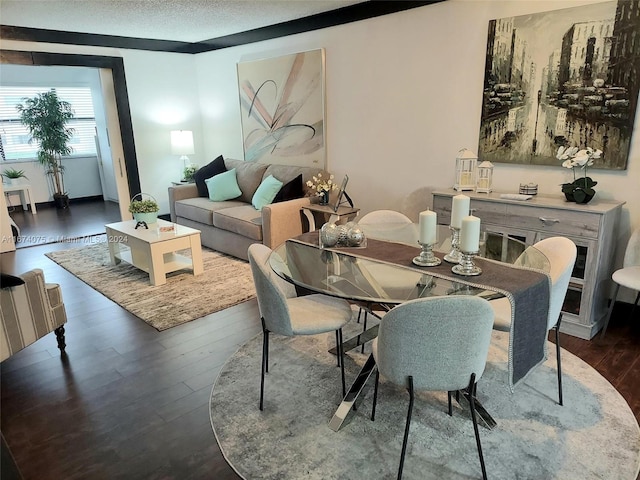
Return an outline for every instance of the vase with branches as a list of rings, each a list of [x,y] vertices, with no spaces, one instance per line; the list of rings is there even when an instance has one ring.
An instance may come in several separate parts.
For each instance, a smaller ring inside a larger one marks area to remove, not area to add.
[[[37,158],[39,162],[45,169],[45,174],[50,178],[54,201],[57,207],[68,208],[68,195],[64,186],[64,166],[62,162],[62,157],[68,155],[72,152],[72,148],[69,144],[73,134],[73,129],[67,126],[67,122],[75,117],[70,103],[60,99],[54,88],[49,91],[38,94],[31,98],[24,98],[22,103],[16,106],[20,116],[21,123],[27,127],[31,136],[30,143],[34,141],[38,144]]]

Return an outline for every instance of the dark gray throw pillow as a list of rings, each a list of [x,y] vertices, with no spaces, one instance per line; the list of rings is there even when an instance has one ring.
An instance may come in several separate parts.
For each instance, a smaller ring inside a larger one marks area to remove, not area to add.
[[[227,171],[222,154],[213,161],[196,171],[193,177],[195,181],[199,197],[208,197],[209,195],[205,180]]]
[[[289,182],[281,187],[280,191],[276,195],[272,203],[276,203],[300,198],[304,197],[305,193],[304,191],[303,184],[302,174],[300,174]]]

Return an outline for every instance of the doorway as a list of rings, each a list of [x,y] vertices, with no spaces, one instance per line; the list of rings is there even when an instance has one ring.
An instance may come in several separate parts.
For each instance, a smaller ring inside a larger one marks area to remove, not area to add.
[[[95,230],[94,217],[101,225],[128,217],[127,211],[130,197],[140,192],[139,178],[130,112],[122,59],[118,57],[106,57],[90,55],[75,55],[32,52],[7,51],[1,50],[0,60],[4,64],[81,67],[90,67],[99,71],[100,87],[104,104],[104,121],[98,130],[104,127],[105,136],[97,135],[101,175],[102,197],[108,202],[114,195],[112,187],[115,187],[115,202],[117,209],[108,203],[99,206],[97,202],[82,202],[88,204],[77,208],[79,213],[73,217],[72,211],[67,212],[66,218],[58,230],[54,229],[53,235],[45,234],[51,238],[75,236],[83,236],[79,226],[85,225],[90,231]],[[51,229],[55,218],[60,221],[65,212],[57,212],[49,218],[39,217],[43,212],[41,208],[37,216],[26,217],[31,212],[24,212],[24,225],[30,227],[40,223]],[[43,235],[34,232],[34,240]],[[106,162],[107,157],[113,161]],[[77,206],[72,204],[73,210]],[[43,219],[38,221],[35,217]],[[20,232],[23,237],[25,232]]]

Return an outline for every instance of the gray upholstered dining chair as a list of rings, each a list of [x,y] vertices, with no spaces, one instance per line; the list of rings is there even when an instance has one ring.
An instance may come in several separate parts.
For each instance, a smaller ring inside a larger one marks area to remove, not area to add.
[[[344,366],[344,352],[342,348],[342,327],[350,321],[352,314],[351,306],[347,301],[320,294],[315,294],[297,297],[294,287],[276,275],[269,266],[268,260],[272,250],[267,246],[260,244],[252,244],[248,249],[248,255],[256,290],[263,331],[263,343],[260,397],[260,410],[263,410],[265,375],[268,371],[269,333],[274,333],[286,336],[319,334],[335,331],[338,354],[338,365],[341,369],[342,397],[346,394]]]
[[[619,291],[621,285],[627,288],[638,292],[629,318],[633,318],[633,314],[640,299],[640,227],[633,232],[626,247],[623,262],[623,268],[617,270],[612,274],[612,279],[616,284],[614,294],[610,304],[601,337],[604,338]]]
[[[549,275],[551,279],[550,302],[547,321],[547,331],[555,330],[558,387],[559,404],[563,406],[562,386],[561,353],[559,331],[562,318],[562,308],[576,259],[577,249],[574,242],[564,237],[550,237],[535,243],[532,247],[540,252],[549,260]],[[511,306],[509,301],[505,298],[490,301],[495,314],[494,329],[502,331],[510,331],[511,321]],[[527,249],[513,264],[533,268],[540,268],[538,264],[532,263],[530,259],[535,259],[537,255],[530,255]]]
[[[373,353],[377,367],[371,421],[375,416],[380,374],[393,383],[407,388],[409,393],[409,404],[398,472],[398,480],[402,475],[413,407],[415,391],[448,391],[448,414],[452,415],[451,394],[467,388],[477,448],[483,476],[486,480],[486,472],[476,416],[475,399],[477,383],[484,371],[490,343],[494,313],[487,300],[471,296],[448,296],[416,299],[397,306],[384,316],[379,327],[379,333],[373,344]]]
[[[409,224],[413,223],[412,220],[405,215],[399,212],[391,210],[376,210],[364,215],[357,223],[364,226],[369,225],[396,224]],[[380,319],[382,317],[377,314],[367,305],[361,304],[358,314],[357,321],[359,324],[362,313],[364,312],[363,326],[363,330],[366,330],[367,326],[367,316],[369,313]],[[364,345],[362,345],[362,352],[364,352]]]

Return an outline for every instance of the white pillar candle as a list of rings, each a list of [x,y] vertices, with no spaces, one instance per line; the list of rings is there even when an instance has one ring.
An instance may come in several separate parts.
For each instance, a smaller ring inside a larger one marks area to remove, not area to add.
[[[461,228],[461,223],[463,218],[469,215],[470,201],[470,197],[463,195],[457,195],[453,197],[452,205],[451,220],[450,225],[455,228]]]
[[[432,245],[436,243],[436,232],[437,216],[436,212],[428,210],[419,213],[419,239],[421,244]]]
[[[480,225],[480,218],[473,216],[467,216],[462,219],[460,237],[460,250],[465,253],[474,253],[479,251]]]

